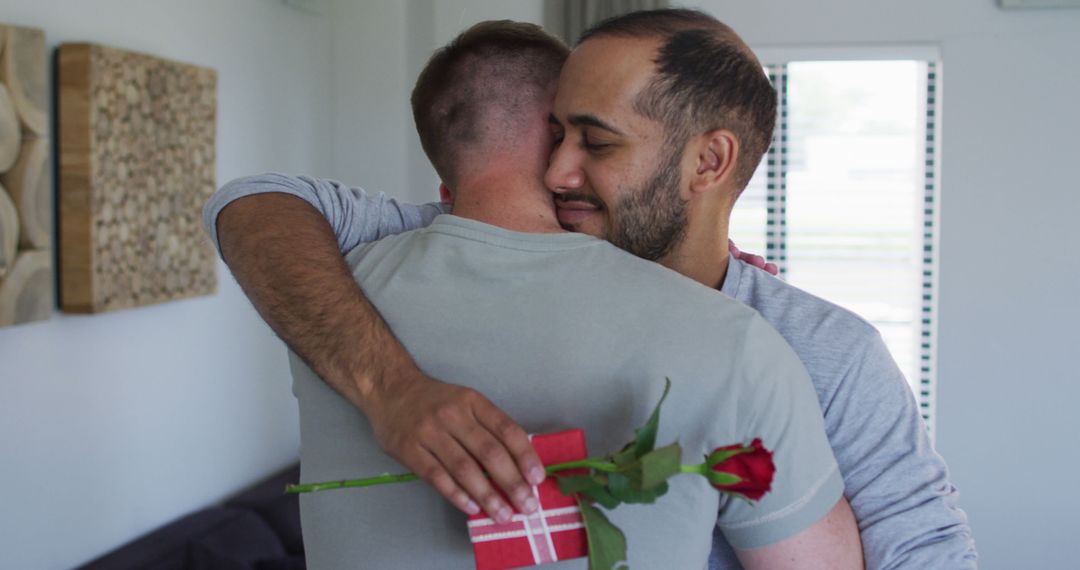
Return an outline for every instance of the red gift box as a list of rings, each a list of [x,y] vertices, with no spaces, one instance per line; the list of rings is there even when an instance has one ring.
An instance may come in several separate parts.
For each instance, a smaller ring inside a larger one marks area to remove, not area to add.
[[[575,499],[564,495],[559,490],[556,477],[548,476],[540,486],[533,486],[533,493],[541,507],[530,516],[515,511],[509,522],[500,524],[483,513],[469,516],[468,528],[475,554],[477,570],[497,570],[526,567],[587,556],[587,538],[579,507]],[[530,436],[531,441],[544,466],[587,458],[586,447],[583,430],[575,429],[561,432]],[[573,474],[584,474],[586,470],[570,470],[562,473]]]

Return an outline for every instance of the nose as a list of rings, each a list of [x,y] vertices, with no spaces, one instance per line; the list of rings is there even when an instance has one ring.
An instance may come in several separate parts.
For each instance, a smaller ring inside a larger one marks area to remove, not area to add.
[[[564,143],[556,147],[551,155],[546,173],[544,178],[545,184],[549,190],[557,194],[561,194],[582,187],[584,180],[584,176],[571,144]]]

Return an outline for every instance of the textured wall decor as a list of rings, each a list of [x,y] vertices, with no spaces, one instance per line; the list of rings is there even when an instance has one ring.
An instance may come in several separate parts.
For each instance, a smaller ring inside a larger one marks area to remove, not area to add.
[[[53,206],[52,182],[49,155],[46,73],[47,60],[44,33],[36,29],[0,25],[0,327],[51,318],[54,305],[54,282],[51,251]]]
[[[61,306],[65,312],[94,313],[210,294],[216,290],[216,256],[201,226],[201,208],[215,188],[216,73],[212,70],[94,44],[62,44],[58,55],[60,166],[60,248]]]

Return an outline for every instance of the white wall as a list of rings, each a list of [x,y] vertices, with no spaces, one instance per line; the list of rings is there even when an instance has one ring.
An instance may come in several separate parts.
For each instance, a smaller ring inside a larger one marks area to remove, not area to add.
[[[413,123],[409,97],[417,76],[434,50],[443,45],[469,26],[482,20],[503,18],[541,23],[542,7],[538,0],[411,0],[407,2],[376,0],[360,3],[347,0],[337,0],[334,13],[335,159],[332,176],[355,186],[361,186],[370,191],[382,191],[400,199],[415,202],[437,201],[439,180],[423,152]]]
[[[1080,10],[1001,11],[994,0],[819,0],[815,2],[715,0],[698,4],[729,23],[754,46],[790,46],[927,43],[940,46],[944,64],[943,87],[938,407],[937,448],[947,459],[975,533],[982,564],[987,569],[1074,567],[1075,513],[1080,511],[1080,491],[1075,484],[1080,462],[1080,415],[1073,410],[1080,399],[1080,372],[1073,359],[1080,344],[1080,304],[1075,300],[1080,287],[1080,231],[1075,219],[1080,209],[1076,137],[1080,129],[1080,71]]]
[[[363,2],[340,0],[334,4],[333,24],[334,52],[332,67],[334,140],[332,176],[357,186],[398,195],[405,185],[408,159],[406,151],[407,138],[414,133],[408,103],[409,84],[407,64],[407,3],[382,0]]]
[[[51,321],[0,330],[0,554],[0,569],[69,569],[170,520],[222,498],[296,460],[298,447],[297,415],[283,349],[247,303],[226,270],[219,265],[220,292],[213,296],[96,316],[55,316]],[[298,172],[324,172],[330,170],[331,43],[329,19],[297,12],[274,0],[95,0],[0,0],[0,22],[44,28],[50,48],[63,41],[93,41],[211,67],[218,71],[217,182],[270,169]]]

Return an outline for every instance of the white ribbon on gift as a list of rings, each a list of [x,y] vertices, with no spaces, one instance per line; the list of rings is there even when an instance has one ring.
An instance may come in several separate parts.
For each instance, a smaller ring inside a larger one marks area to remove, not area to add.
[[[467,521],[471,542],[476,543],[525,537],[528,541],[535,565],[556,562],[558,558],[552,538],[553,533],[569,531],[585,528],[579,506],[571,506],[545,510],[539,496],[537,487],[533,485],[532,493],[539,506],[537,510],[530,515],[515,513],[507,523],[498,523],[489,517]],[[538,536],[542,538],[542,544],[538,544]]]
[[[517,538],[527,538],[533,557],[534,563],[541,564],[558,561],[552,537],[553,533],[584,529],[579,507],[573,506],[545,510],[542,506],[533,515],[514,514],[507,523],[498,523],[490,518],[477,519],[468,521],[470,540],[475,543]]]

